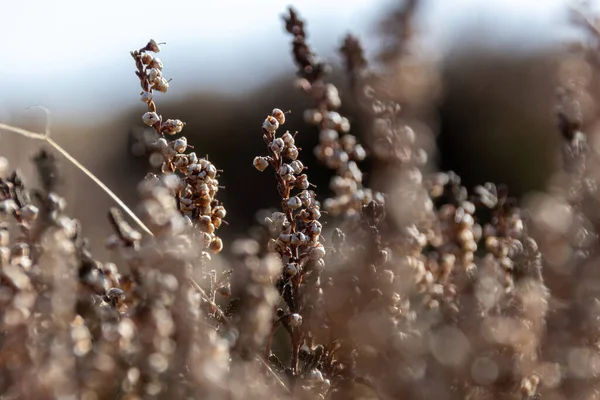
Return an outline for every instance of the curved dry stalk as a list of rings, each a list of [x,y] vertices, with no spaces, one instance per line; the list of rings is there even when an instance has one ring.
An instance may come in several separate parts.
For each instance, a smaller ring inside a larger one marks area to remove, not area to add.
[[[16,133],[28,138],[43,141],[47,143],[64,156],[68,160],[90,178],[95,183],[119,205],[145,233],[153,237],[153,233],[149,229],[135,214],[124,202],[97,177],[49,136],[49,132],[47,129],[45,134],[36,133],[24,129],[1,123],[0,124],[0,129]]]

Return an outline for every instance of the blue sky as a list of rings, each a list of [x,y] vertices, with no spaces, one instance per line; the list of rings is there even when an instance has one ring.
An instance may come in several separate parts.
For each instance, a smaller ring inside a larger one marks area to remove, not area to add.
[[[182,0],[158,1],[105,0],[100,2],[74,0],[0,0],[0,4],[6,2],[0,33],[2,40],[2,73],[0,77],[0,120],[5,119],[9,110],[34,104],[44,104],[60,116],[88,110],[93,106],[107,109],[121,106],[137,98],[137,84],[132,74],[133,69],[129,51],[144,44],[151,37],[168,43],[159,55],[165,64],[165,74],[174,78],[170,91],[171,96],[183,94],[192,87],[219,88],[229,91],[247,90],[257,86],[268,70],[275,75],[292,66],[289,54],[289,38],[284,34],[279,16],[284,12],[288,3],[277,0],[233,1]],[[471,41],[495,47],[509,46],[526,51],[559,41],[565,30],[566,0],[426,0],[422,23],[430,44],[442,54]],[[309,24],[309,32],[319,53],[335,59],[335,50],[344,34],[351,31],[368,40],[373,37],[372,25],[391,0],[299,0],[292,3]]]

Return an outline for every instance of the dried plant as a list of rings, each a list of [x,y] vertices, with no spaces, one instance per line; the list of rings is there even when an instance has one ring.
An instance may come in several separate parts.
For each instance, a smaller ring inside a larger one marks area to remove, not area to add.
[[[589,41],[561,59],[558,70],[558,118],[563,164],[548,189],[520,205],[503,185],[488,182],[469,190],[456,173],[435,171],[429,156],[436,150],[420,109],[427,97],[403,86],[398,93],[384,88],[392,68],[375,68],[367,61],[358,38],[347,35],[341,48],[352,94],[366,107],[360,116],[367,131],[350,135],[350,120],[338,113],[341,103],[338,89],[325,81],[328,68],[309,48],[305,24],[291,8],[285,19],[285,30],[293,36],[293,56],[298,68],[298,86],[312,98],[314,106],[304,112],[306,122],[319,128],[319,143],[314,152],[325,167],[336,170],[330,185],[333,196],[322,203],[332,218],[325,218],[295,141],[297,133],[281,132],[287,114],[275,107],[261,125],[267,154],[252,161],[258,171],[272,170],[280,203],[275,211],[262,212],[260,236],[239,238],[226,247],[216,232],[225,223],[226,209],[218,198],[220,170],[207,159],[198,157],[181,133],[186,124],[178,119],[162,119],[154,98],[171,86],[156,55],[161,45],[153,40],[132,54],[147,110],[141,120],[148,126],[143,145],[151,171],[137,187],[139,200],[134,212],[50,136],[49,127],[43,135],[1,123],[0,128],[49,145],[100,185],[121,207],[106,210],[114,233],[106,240],[113,262],[96,260],[78,221],[67,214],[59,165],[52,152],[41,150],[33,160],[41,187],[33,189],[22,174],[9,170],[8,162],[0,156],[0,391],[6,399],[163,399],[398,399],[596,399],[600,389],[598,238],[599,121],[597,109],[599,29],[589,10],[574,9],[575,22],[589,35]],[[383,30],[395,40],[385,45],[380,61],[401,66],[396,82],[411,81],[408,65],[414,67],[415,14],[419,1],[407,1],[391,18]],[[365,182],[359,163],[368,157],[372,160],[370,172],[378,178]],[[435,87],[434,63],[421,76]],[[364,148],[355,137],[364,137]]]

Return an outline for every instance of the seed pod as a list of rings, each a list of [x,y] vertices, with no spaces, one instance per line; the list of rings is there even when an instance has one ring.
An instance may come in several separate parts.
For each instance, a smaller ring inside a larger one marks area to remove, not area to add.
[[[285,144],[282,138],[276,138],[270,145],[271,150],[276,154],[280,154],[283,150],[285,148]]]
[[[152,85],[156,84],[161,77],[162,79],[162,74],[160,70],[155,68],[150,68],[152,69],[147,70],[148,80]]]
[[[222,206],[216,206],[212,211],[212,212],[215,217],[223,219],[226,215],[226,209]]]
[[[142,120],[146,125],[151,126],[160,121],[160,118],[157,113],[153,112],[147,112],[142,116]]]
[[[160,132],[165,133],[170,135],[174,135],[181,132],[185,124],[180,120],[176,119],[169,119],[161,125]]]
[[[312,221],[309,225],[309,231],[311,235],[316,236],[320,235],[322,230],[322,225],[320,222],[316,221]]]
[[[274,108],[272,112],[272,116],[278,121],[279,125],[283,125],[285,122],[285,113],[281,110],[277,108]]]
[[[146,91],[141,94],[141,101],[145,102],[143,103],[148,103],[152,101],[153,97],[153,96],[152,92],[148,92]]]
[[[287,200],[287,205],[293,210],[295,210],[301,207],[302,206],[302,202],[297,196],[293,196]]]
[[[272,116],[268,116],[263,123],[262,127],[264,132],[267,133],[273,134],[279,127],[279,123],[277,119],[276,118]]]
[[[282,164],[278,171],[278,172],[280,176],[284,176],[292,173],[293,171],[292,167],[288,164]]]
[[[308,178],[306,174],[301,174],[303,175],[298,176],[295,182],[296,187],[303,190],[308,189],[309,185]]]
[[[291,160],[295,160],[297,159],[299,155],[299,151],[297,147],[295,146],[290,146],[286,148],[285,156],[287,157]]]
[[[181,137],[174,141],[174,150],[178,152],[179,153],[184,153],[187,148],[187,140],[185,137]]]
[[[262,172],[263,171],[268,167],[269,163],[266,157],[255,157],[253,164],[256,169]]]
[[[149,65],[151,62],[153,58],[150,54],[146,53],[145,53],[141,55],[141,60],[144,65]]]
[[[299,174],[303,171],[304,167],[303,163],[301,161],[297,160],[290,162],[290,166],[292,169],[294,174]]]
[[[209,178],[213,179],[216,177],[217,171],[216,166],[215,168],[214,164],[208,164],[205,169]]]
[[[292,134],[291,134],[288,132],[290,131],[286,132],[280,137],[284,140],[284,143],[288,146],[292,146],[295,144],[295,140]]]
[[[167,91],[169,86],[169,82],[163,77],[162,77],[153,83],[153,88],[162,93],[168,92]]]
[[[153,58],[150,63],[150,67],[153,68],[157,68],[155,69],[162,70],[163,68],[163,64],[159,58]]]
[[[223,243],[221,239],[217,237],[210,243],[209,249],[210,248],[213,252],[217,253],[221,252],[223,248]]]
[[[155,53],[161,52],[160,51],[160,47],[159,47],[157,42],[153,39],[151,39],[145,47],[145,50],[154,52]],[[163,42],[162,44],[164,44]]]

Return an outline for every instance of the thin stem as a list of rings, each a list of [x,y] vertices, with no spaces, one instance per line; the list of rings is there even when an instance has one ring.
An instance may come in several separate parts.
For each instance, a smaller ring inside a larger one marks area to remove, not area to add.
[[[43,134],[32,132],[24,129],[11,126],[6,124],[0,123],[0,129],[13,132],[21,135],[25,137],[46,142],[60,153],[85,174],[116,202],[132,219],[141,229],[149,235],[153,236],[152,232],[149,229],[135,214],[124,202],[97,177],[50,137],[47,132]]]

